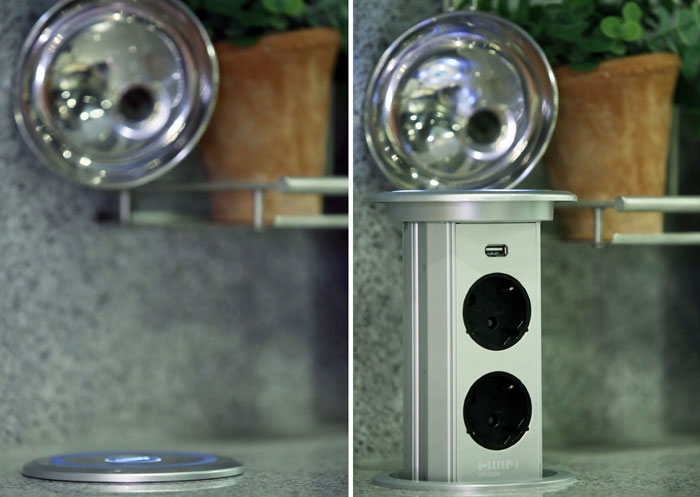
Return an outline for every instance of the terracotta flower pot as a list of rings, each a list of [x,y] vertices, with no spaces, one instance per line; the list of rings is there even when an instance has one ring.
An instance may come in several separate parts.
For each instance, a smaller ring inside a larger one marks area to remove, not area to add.
[[[236,47],[224,42],[215,45],[220,66],[221,80],[218,101],[211,123],[201,143],[202,158],[209,177],[214,181],[275,181],[284,176],[323,176],[326,170],[332,76],[341,36],[333,29],[319,28],[293,31],[264,37],[253,47]],[[312,215],[321,213],[321,198],[313,195],[283,195],[269,191],[265,196],[265,223],[271,223],[276,214]],[[249,222],[252,218],[252,193],[235,191],[211,193],[212,215],[216,221]]]
[[[578,195],[580,200],[598,201],[611,200],[620,195],[649,196],[665,195],[666,188],[666,168],[672,113],[672,100],[681,60],[674,54],[658,53],[608,60],[591,72],[582,72],[563,67],[555,70],[559,91],[560,107],[557,125],[545,157],[545,162],[553,189],[568,190]],[[613,233],[651,233],[663,231],[663,216],[659,213],[619,213],[607,208],[604,213],[604,238],[609,240]],[[566,239],[591,239],[593,235],[593,214],[591,209],[563,209],[558,214],[561,235]]]

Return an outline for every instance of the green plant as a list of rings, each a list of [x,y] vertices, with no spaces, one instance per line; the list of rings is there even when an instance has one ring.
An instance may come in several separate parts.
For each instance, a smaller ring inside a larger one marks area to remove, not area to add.
[[[260,37],[270,33],[279,32],[307,27],[329,26],[338,29],[343,36],[345,48],[347,45],[348,5],[347,0],[183,0],[199,17],[213,40],[225,40],[235,45],[246,46],[255,44]]]
[[[700,4],[697,0],[553,0],[535,3],[528,0],[519,0],[514,3],[507,0],[477,0],[476,9],[496,13],[523,27],[541,46],[552,66],[567,65],[576,70],[592,70],[602,62],[617,57],[654,52],[672,52],[678,54],[682,61],[681,74],[677,87],[675,99],[684,109],[698,116],[696,130],[700,138]],[[456,7],[461,8],[469,7],[475,2],[463,0]]]

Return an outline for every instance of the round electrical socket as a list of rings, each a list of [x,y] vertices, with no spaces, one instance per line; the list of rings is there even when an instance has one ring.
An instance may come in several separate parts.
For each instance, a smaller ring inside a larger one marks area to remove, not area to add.
[[[528,430],[532,413],[532,405],[529,393],[521,381],[511,374],[503,372],[493,372],[483,376],[472,385],[465,399],[463,409],[463,417],[467,432],[478,445],[491,450],[503,450],[516,444]]]
[[[489,350],[504,350],[517,343],[528,329],[531,317],[531,306],[528,294],[520,282],[511,276],[501,273],[492,273],[482,277],[473,284],[466,295],[463,306],[463,318],[467,332],[476,343]]]

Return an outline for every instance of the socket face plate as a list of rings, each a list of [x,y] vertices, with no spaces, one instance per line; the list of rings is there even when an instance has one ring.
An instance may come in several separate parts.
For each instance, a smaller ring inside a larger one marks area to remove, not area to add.
[[[452,404],[461,408],[470,389],[482,377],[493,372],[505,372],[517,378],[527,390],[532,405],[529,428],[518,442],[502,450],[492,450],[479,445],[467,431],[461,411],[454,433],[456,481],[485,482],[523,481],[542,477],[541,408],[541,335],[540,246],[539,223],[497,223],[491,224],[457,224],[455,230],[454,297],[453,313],[454,327],[454,398]],[[480,278],[493,273],[502,273],[515,278],[527,292],[531,305],[531,314],[528,330],[516,344],[504,350],[489,350],[481,346],[467,334],[462,314],[462,304],[468,291]],[[509,254],[505,257],[487,257],[483,249],[490,244],[507,244]]]

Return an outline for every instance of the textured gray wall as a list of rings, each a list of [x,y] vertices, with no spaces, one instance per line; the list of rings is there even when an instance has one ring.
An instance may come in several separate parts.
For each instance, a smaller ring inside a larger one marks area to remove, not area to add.
[[[95,223],[96,213],[115,198],[110,194],[88,190],[60,179],[38,164],[22,143],[11,118],[9,95],[0,91],[0,415],[0,446],[142,431],[189,437],[313,432],[321,425],[346,422],[347,406],[347,234],[294,231],[254,234],[248,229],[166,229],[124,228]],[[53,1],[19,1],[0,2],[0,81],[12,74],[19,48],[34,21]]]
[[[644,442],[671,433],[700,432],[700,248],[620,247],[597,250],[587,246],[560,242],[553,233],[554,227],[550,222],[543,244],[543,357],[544,439],[546,447],[603,441],[611,443]],[[355,0],[354,220],[354,448],[357,461],[398,456],[401,448],[402,358],[401,350],[402,288],[400,227],[390,221],[383,208],[367,204],[366,195],[392,188],[372,162],[365,148],[361,125],[361,100],[373,66],[389,43],[406,28],[438,11],[441,1]],[[524,187],[546,187],[546,177],[539,169]],[[697,173],[686,185],[695,194],[700,184]]]

